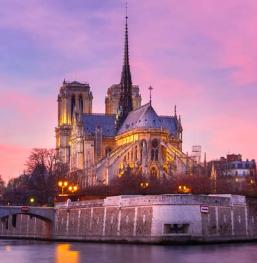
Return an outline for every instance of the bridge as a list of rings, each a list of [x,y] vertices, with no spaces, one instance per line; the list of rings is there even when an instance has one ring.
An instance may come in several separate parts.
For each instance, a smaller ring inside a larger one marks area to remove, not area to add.
[[[55,208],[46,207],[20,206],[0,206],[0,238],[4,237],[11,238],[37,238],[50,239],[53,234],[55,222]]]
[[[55,210],[54,208],[46,207],[42,207],[22,206],[0,206],[0,219],[10,216],[21,214],[24,214],[32,216],[48,222],[51,223],[55,222],[54,221],[55,215]]]

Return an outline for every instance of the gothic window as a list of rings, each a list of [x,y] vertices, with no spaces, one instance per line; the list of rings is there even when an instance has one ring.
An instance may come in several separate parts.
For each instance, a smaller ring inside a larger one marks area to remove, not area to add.
[[[110,154],[112,150],[110,147],[106,147],[105,150],[105,154],[106,156]]]
[[[79,97],[79,110],[82,114],[83,112],[83,98],[81,94]]]
[[[151,158],[152,161],[158,161],[159,149],[159,141],[157,139],[153,139],[152,142]]]
[[[134,157],[136,162],[137,160],[137,146],[135,146],[135,156]]]
[[[72,118],[74,113],[75,107],[75,102],[76,104],[75,100],[75,96],[73,95],[72,94],[71,103],[71,118]]]
[[[143,154],[146,154],[147,152],[146,145],[146,141],[144,140],[142,140],[140,144],[140,161],[144,160],[143,159]]]
[[[157,177],[158,175],[158,173],[155,167],[152,167],[150,171],[151,177]]]

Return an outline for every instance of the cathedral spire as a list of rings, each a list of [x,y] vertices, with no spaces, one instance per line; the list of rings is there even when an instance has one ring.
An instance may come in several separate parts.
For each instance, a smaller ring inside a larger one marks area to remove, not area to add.
[[[123,65],[122,69],[120,85],[121,87],[121,92],[119,104],[119,108],[117,114],[117,118],[116,125],[118,129],[127,116],[129,112],[133,110],[132,95],[132,81],[130,69],[129,58],[129,54],[128,33],[128,24],[127,7],[127,3],[126,5],[125,28],[125,35],[124,52]]]
[[[124,52],[123,65],[121,77],[121,84],[123,84],[127,86],[130,85],[132,85],[131,75],[129,61],[129,52],[128,35],[128,18],[127,14],[126,15],[125,20],[126,18],[125,27],[125,35]],[[126,14],[127,12],[126,10]]]

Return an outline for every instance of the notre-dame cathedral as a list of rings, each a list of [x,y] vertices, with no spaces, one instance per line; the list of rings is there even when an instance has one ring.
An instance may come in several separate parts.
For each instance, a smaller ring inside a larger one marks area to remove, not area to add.
[[[173,116],[159,116],[151,105],[151,95],[149,103],[141,106],[141,97],[139,87],[132,84],[131,74],[129,60],[128,31],[127,18],[126,16],[124,55],[120,84],[115,84],[108,88],[105,100],[105,113],[93,113],[92,109],[93,97],[91,89],[88,83],[80,83],[76,81],[70,82],[64,81],[60,89],[58,97],[58,125],[56,129],[56,145],[57,151],[61,159],[69,165],[70,174],[77,177],[77,180],[82,188],[99,184],[109,184],[114,177],[118,176],[122,176],[128,168],[136,174],[139,173],[145,177],[156,176],[159,180],[166,179],[188,172],[192,169],[193,162],[187,155],[182,152],[182,127],[180,118],[175,111]]]

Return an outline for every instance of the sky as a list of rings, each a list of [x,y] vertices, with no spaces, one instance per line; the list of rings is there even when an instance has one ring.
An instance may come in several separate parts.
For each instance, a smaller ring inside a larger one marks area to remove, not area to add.
[[[215,159],[230,153],[241,153],[244,159],[257,158],[257,103],[257,0],[150,0],[144,1],[128,0],[130,60],[133,84],[138,84],[145,104],[149,99],[148,85],[153,85],[153,106],[159,114],[170,115],[174,114],[174,105],[177,105],[177,112],[181,115],[184,132],[183,150],[190,153],[192,145],[202,145],[202,152],[207,152],[207,160]],[[120,81],[123,51],[125,4],[125,0],[25,0],[0,0],[0,172],[6,180],[19,175],[24,169],[24,164],[32,148],[46,147],[50,148],[55,147],[55,127],[57,123],[57,95],[63,80],[89,82],[94,96],[93,112],[104,112],[104,98],[108,87]]]

